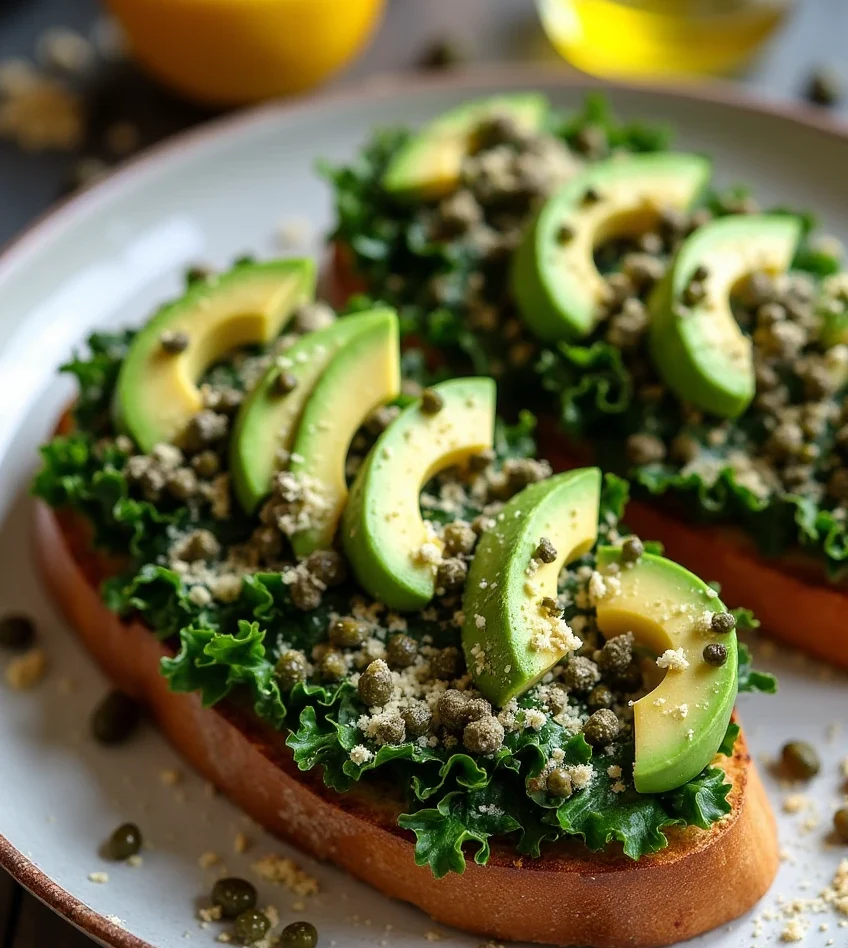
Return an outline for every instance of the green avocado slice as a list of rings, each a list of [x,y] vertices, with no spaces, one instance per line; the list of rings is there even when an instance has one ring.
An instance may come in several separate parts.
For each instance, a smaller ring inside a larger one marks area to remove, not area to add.
[[[697,155],[678,153],[656,153],[614,157],[591,165],[572,179],[544,204],[514,255],[511,268],[512,292],[528,328],[542,341],[582,338],[595,328],[606,285],[592,258],[596,248],[613,237],[643,233],[655,226],[662,208],[686,209],[695,201],[709,179],[711,167],[707,159]]]
[[[116,427],[130,435],[144,452],[149,452],[157,443],[177,441],[189,419],[203,408],[198,382],[206,370],[233,349],[250,344],[268,343],[278,335],[299,305],[313,297],[316,275],[315,262],[307,258],[238,264],[228,272],[194,282],[182,298],[163,307],[135,337],[120,370],[112,406]],[[179,351],[169,351],[163,341],[167,334],[186,343]]]
[[[400,393],[400,361],[398,320],[394,310],[385,309],[371,315],[368,326],[364,326],[333,356],[306,402],[292,447],[289,469],[309,490],[314,497],[310,526],[290,537],[296,555],[301,559],[316,550],[331,547],[348,495],[345,468],[347,455],[354,436],[369,414],[378,407],[397,398]]]
[[[543,127],[549,111],[549,104],[543,95],[535,93],[519,93],[511,95],[502,95],[469,102],[444,113],[407,141],[393,157],[382,179],[382,187],[393,195],[424,199],[437,198],[453,191],[459,183],[462,161],[474,150],[476,131],[485,120],[500,114],[508,115],[529,132],[536,131]]]
[[[751,341],[737,324],[730,305],[730,294],[737,283],[753,272],[784,273],[792,262],[802,229],[800,219],[786,215],[738,215],[720,218],[701,227],[683,242],[668,272],[653,293],[649,306],[651,315],[649,343],[651,355],[658,372],[677,395],[701,409],[721,417],[734,418],[742,414],[754,398],[756,388]]]
[[[474,684],[494,705],[501,706],[529,689],[553,666],[581,644],[562,619],[542,605],[546,597],[556,598],[558,577],[563,567],[593,548],[597,538],[601,475],[596,467],[565,472],[526,487],[506,504],[493,525],[481,535],[468,575],[463,602],[462,645]],[[557,555],[549,564],[534,557],[543,536],[552,543]]]
[[[711,614],[727,611],[710,586],[681,566],[660,556],[644,553],[634,565],[622,565],[619,548],[603,547],[598,549],[596,569],[605,581],[605,596],[595,601],[598,625],[607,638],[631,632],[637,642],[662,657],[669,649],[676,654],[666,656],[667,671],[659,686],[633,704],[636,751],[633,785],[641,793],[661,793],[683,785],[703,770],[714,757],[725,734],[737,695],[738,667],[736,632],[718,634],[711,629]],[[703,657],[703,648],[712,643],[725,645],[727,662],[719,667],[708,664]]]
[[[274,474],[284,467],[291,450],[304,407],[321,375],[339,351],[361,332],[393,318],[393,311],[381,308],[342,318],[326,328],[305,335],[277,359],[258,381],[243,402],[236,419],[230,445],[230,466],[234,492],[239,503],[247,513],[252,513],[269,492]],[[281,391],[280,378],[284,372],[295,385],[290,391]]]
[[[440,540],[429,534],[418,503],[422,487],[439,471],[492,447],[496,396],[494,381],[485,377],[449,380],[432,387],[442,400],[442,408],[435,414],[425,413],[419,400],[407,407],[379,438],[357,475],[344,516],[342,534],[344,550],[361,587],[390,608],[409,612],[423,607],[434,597],[436,566],[421,553],[425,547],[439,553]]]

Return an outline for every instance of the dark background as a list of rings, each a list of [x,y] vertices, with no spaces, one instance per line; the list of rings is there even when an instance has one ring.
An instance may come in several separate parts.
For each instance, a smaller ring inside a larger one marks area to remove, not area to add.
[[[59,198],[74,190],[81,158],[110,159],[103,140],[104,131],[116,121],[129,121],[138,129],[143,147],[216,114],[181,101],[144,78],[129,62],[103,62],[81,81],[90,117],[86,144],[77,152],[22,153],[15,145],[0,140],[0,244],[6,243]],[[330,83],[331,87],[389,71],[413,69],[432,45],[446,39],[464,51],[469,63],[558,59],[541,32],[531,0],[390,0],[381,29],[361,59]],[[776,37],[737,81],[755,93],[775,101],[801,101],[812,72],[826,67],[848,87],[848,0],[796,0],[794,11]],[[0,0],[0,64],[13,57],[32,58],[42,31],[57,25],[70,26],[87,36],[102,12],[97,0]],[[93,943],[20,889],[0,869],[0,948],[91,948]],[[840,114],[848,116],[848,101],[836,106]]]

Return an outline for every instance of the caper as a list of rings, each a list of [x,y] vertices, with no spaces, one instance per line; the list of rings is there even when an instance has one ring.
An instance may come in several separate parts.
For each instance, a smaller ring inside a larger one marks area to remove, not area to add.
[[[185,275],[186,283],[189,286],[194,283],[207,280],[213,275],[214,271],[209,267],[201,265],[194,265],[187,268]]]
[[[597,746],[608,745],[615,741],[620,731],[620,723],[615,715],[611,710],[602,708],[592,714],[583,726],[583,734],[588,743]]]
[[[391,672],[387,664],[383,661],[378,659],[370,663],[360,677],[358,685],[359,696],[364,703],[370,707],[384,705],[392,695],[393,685]]]
[[[140,720],[141,710],[137,702],[123,692],[113,690],[95,707],[91,720],[92,734],[98,742],[108,745],[120,743],[129,738],[136,728]]]
[[[286,371],[281,371],[276,377],[274,387],[277,394],[283,395],[288,394],[294,390],[298,384],[298,378],[293,373]]]
[[[344,558],[337,552],[333,550],[318,550],[309,555],[306,561],[306,569],[313,577],[329,587],[340,585],[347,578],[347,568]]]
[[[718,634],[728,634],[734,630],[736,626],[736,620],[732,613],[726,612],[718,612],[713,614],[710,622],[712,631]]]
[[[400,712],[400,716],[404,723],[407,735],[411,737],[418,737],[428,732],[432,719],[432,714],[429,708],[423,704],[417,704],[404,709]]]
[[[228,877],[216,881],[212,889],[211,898],[214,905],[220,906],[224,918],[233,919],[254,908],[257,901],[257,892],[254,886],[247,880],[236,877]]]
[[[251,945],[264,938],[270,928],[270,921],[266,915],[255,909],[250,909],[239,914],[234,923],[234,933],[243,945]]]
[[[703,649],[703,657],[705,662],[710,665],[716,667],[724,666],[728,659],[728,654],[727,649],[723,644],[715,643],[710,643]]]
[[[355,648],[363,644],[367,636],[367,630],[363,623],[351,617],[342,617],[332,624],[329,633],[330,642],[334,645],[341,648]]]
[[[848,844],[848,806],[839,808],[835,813],[833,820],[835,832],[839,840]]]
[[[571,225],[563,223],[557,230],[556,237],[558,244],[567,244],[575,237],[575,230]]]
[[[570,796],[572,791],[572,782],[568,773],[563,769],[558,768],[553,770],[547,775],[546,784],[548,792],[555,796],[564,797]]]
[[[589,706],[593,708],[610,708],[614,702],[614,696],[611,690],[606,685],[596,685],[589,694],[587,701]]]
[[[280,943],[283,948],[315,948],[318,941],[318,933],[315,927],[311,923],[304,921],[297,921],[286,926],[281,933],[281,939]]]
[[[275,666],[275,673],[284,687],[290,689],[306,678],[307,664],[305,655],[299,651],[291,649],[283,653],[279,658]]]
[[[781,760],[785,771],[791,779],[802,780],[808,780],[817,775],[821,766],[818,754],[811,744],[801,741],[792,741],[783,746],[781,753]]]
[[[545,537],[541,537],[534,553],[534,558],[546,564],[553,563],[556,559],[558,554],[556,549],[550,540]]]
[[[333,650],[329,650],[324,654],[319,663],[319,673],[322,679],[326,681],[337,681],[344,677],[347,670],[347,666],[344,657],[340,652]]]
[[[138,826],[132,823],[125,823],[116,828],[109,838],[105,848],[107,857],[114,860],[122,861],[139,853],[142,846],[142,837]]]
[[[556,616],[562,616],[563,611],[558,602],[555,598],[548,596],[542,598],[541,602],[541,606],[549,615]]]
[[[446,553],[450,556],[457,556],[463,554],[471,554],[477,541],[477,535],[469,524],[462,520],[458,520],[445,526],[443,537]]]
[[[17,614],[3,616],[0,620],[0,647],[11,649],[24,649],[31,645],[35,637],[35,626],[31,619],[23,615]]]
[[[181,353],[186,350],[189,344],[189,337],[185,332],[177,331],[164,331],[160,337],[160,344],[162,349],[165,353],[173,355]]]
[[[444,406],[444,400],[442,396],[433,389],[427,388],[422,392],[421,401],[421,408],[424,413],[430,415],[436,415]]]
[[[448,646],[438,651],[430,657],[430,669],[434,678],[441,680],[452,680],[460,676],[463,670],[463,658],[459,649],[454,646]]]
[[[388,664],[393,668],[399,669],[406,668],[413,664],[418,654],[418,646],[416,641],[408,635],[396,634],[389,639],[386,652]]]
[[[590,186],[583,192],[583,202],[586,204],[590,204],[597,203],[602,197],[596,188]]]
[[[624,540],[621,550],[621,561],[625,563],[635,563],[640,559],[644,552],[644,545],[638,536],[629,536]]]

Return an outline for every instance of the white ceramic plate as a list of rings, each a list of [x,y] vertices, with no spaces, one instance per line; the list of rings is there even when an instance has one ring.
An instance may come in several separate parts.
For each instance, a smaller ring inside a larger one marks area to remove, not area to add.
[[[176,291],[189,262],[223,265],[241,253],[280,254],[280,227],[303,238],[287,252],[320,252],[322,235],[331,223],[330,191],[314,172],[315,158],[349,159],[373,126],[421,122],[468,97],[519,88],[541,88],[559,106],[579,106],[589,83],[526,69],[444,79],[382,80],[352,93],[244,114],[190,133],[153,152],[46,218],[5,253],[0,270],[0,611],[20,609],[35,615],[51,662],[50,674],[36,690],[22,694],[0,687],[0,861],[43,899],[105,944],[122,948],[169,948],[213,944],[219,928],[200,928],[193,911],[222,866],[200,869],[201,853],[218,853],[229,872],[249,876],[249,863],[265,852],[288,853],[288,849],[253,826],[189,772],[178,787],[163,784],[162,771],[184,767],[152,729],[126,747],[105,751],[87,739],[87,715],[108,685],[47,601],[29,555],[32,509],[26,493],[38,448],[73,389],[53,371],[91,329],[141,321],[154,305]],[[735,101],[735,93],[690,94],[614,86],[608,93],[622,116],[671,122],[678,146],[710,153],[720,183],[751,182],[764,202],[814,208],[829,231],[848,238],[848,139],[825,121]],[[812,898],[826,885],[845,850],[827,842],[831,814],[845,789],[839,764],[848,751],[848,680],[794,656],[774,654],[762,663],[781,673],[781,696],[740,702],[751,744],[757,757],[771,757],[788,738],[811,739],[826,760],[822,775],[808,789],[809,809],[791,816],[780,809],[787,791],[766,774],[787,855],[774,888],[754,915],[779,913],[778,899]],[[319,925],[322,946],[428,945],[436,926],[417,910],[389,901],[333,869],[297,858],[320,879],[321,893],[303,908],[282,888],[261,888],[262,905],[275,904],[284,923],[304,916]],[[117,824],[136,820],[150,843],[139,868],[104,864],[97,847]],[[693,942],[700,948],[774,943],[784,922],[765,919],[760,937],[751,917]],[[812,917],[805,946],[848,945],[848,931],[831,912]],[[234,837],[241,830],[253,841],[248,854],[234,853]],[[450,945],[477,945],[481,939],[443,932]],[[108,871],[108,884],[93,883],[88,874]]]

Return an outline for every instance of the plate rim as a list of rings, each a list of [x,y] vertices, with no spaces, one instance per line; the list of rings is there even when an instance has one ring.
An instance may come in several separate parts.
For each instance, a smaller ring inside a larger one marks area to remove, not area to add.
[[[0,247],[0,285],[60,227],[73,226],[74,219],[92,207],[105,204],[139,173],[166,165],[178,155],[203,150],[218,140],[242,134],[245,130],[288,119],[304,112],[316,112],[340,105],[429,93],[445,89],[465,90],[469,93],[482,86],[559,82],[564,87],[576,90],[640,91],[668,99],[711,104],[754,115],[772,117],[816,131],[848,144],[848,122],[818,107],[785,101],[773,101],[723,79],[700,83],[670,83],[610,80],[585,75],[562,64],[488,64],[434,74],[419,72],[385,72],[338,89],[300,96],[292,100],[276,101],[216,116],[148,147],[107,174],[105,178],[81,192],[59,199]],[[110,948],[158,948],[96,911],[53,879],[0,833],[0,867],[29,892],[84,933]],[[22,327],[9,338],[15,339]]]

